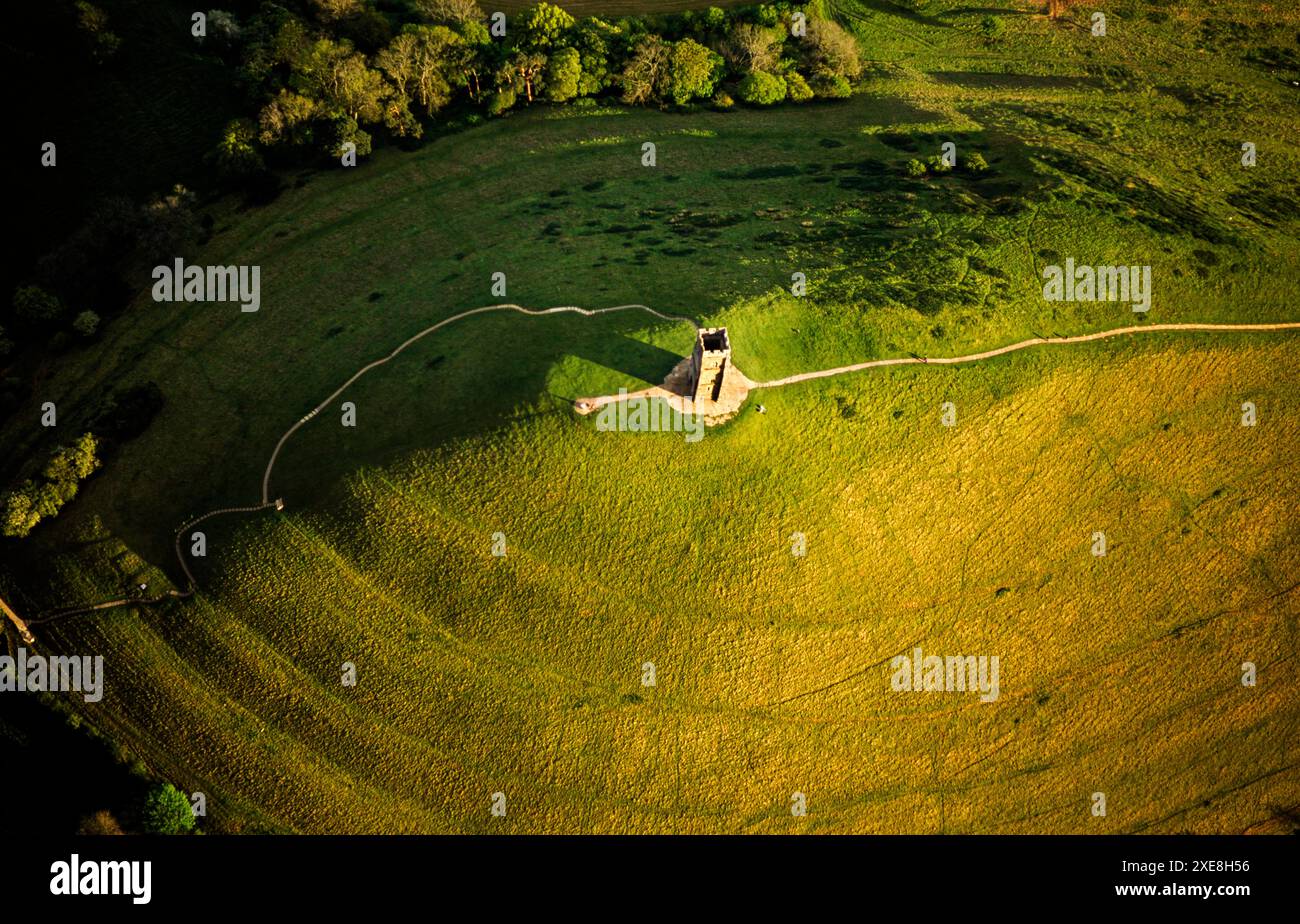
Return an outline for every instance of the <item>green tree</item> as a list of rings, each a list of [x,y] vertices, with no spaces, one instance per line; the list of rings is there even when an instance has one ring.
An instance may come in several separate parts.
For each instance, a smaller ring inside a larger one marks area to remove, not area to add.
[[[5,536],[22,538],[29,534],[42,520],[57,515],[63,506],[74,498],[81,482],[100,467],[97,439],[91,434],[86,432],[71,447],[57,447],[44,467],[39,483],[29,480],[5,497],[0,522],[0,530]]]
[[[330,116],[342,114],[358,122],[377,123],[383,116],[383,102],[387,88],[381,73],[368,66],[364,55],[354,51],[350,42],[319,39],[311,47],[307,54],[297,67],[295,77],[297,87],[303,95],[317,102]]]
[[[575,24],[574,18],[561,8],[544,1],[524,11],[513,28],[523,33],[516,41],[521,47],[545,49],[560,45],[566,34]]]
[[[582,20],[576,25],[571,35],[573,47],[578,50],[580,57],[580,71],[578,95],[589,96],[597,94],[609,87],[613,78],[610,69],[611,44],[620,36],[617,28],[598,18],[590,17]]]
[[[93,434],[85,433],[71,446],[58,448],[53,452],[42,473],[43,478],[48,482],[59,485],[76,484],[88,477],[101,466],[97,455],[98,443]]]
[[[15,316],[20,320],[33,325],[44,325],[58,321],[64,314],[65,308],[58,298],[38,286],[33,285],[17,289],[12,302]]]
[[[42,516],[35,510],[33,500],[34,486],[28,482],[21,487],[8,493],[5,498],[2,514],[0,518],[0,529],[5,537],[18,538],[26,537],[39,523]]]
[[[516,104],[517,98],[516,92],[512,87],[506,86],[495,92],[489,101],[488,108],[489,115],[498,116],[512,108]]]
[[[78,334],[84,337],[92,337],[97,332],[100,322],[100,318],[98,314],[93,311],[86,310],[77,315],[72,324],[72,329]]]
[[[714,38],[721,36],[727,29],[729,21],[727,13],[723,9],[716,7],[710,7],[705,10],[696,12],[694,23],[701,37]]]
[[[240,179],[259,172],[265,168],[261,154],[256,150],[257,124],[246,118],[238,118],[227,123],[216,146],[207,159],[224,179]]]
[[[471,99],[476,102],[482,98],[482,80],[493,71],[495,63],[493,59],[496,51],[487,28],[479,21],[458,24],[455,30],[462,40],[460,45],[450,47],[448,66],[456,75],[456,85],[465,87]]]
[[[979,173],[986,172],[989,168],[989,164],[983,155],[978,152],[973,152],[965,156],[964,160],[964,164],[968,171]]]
[[[355,145],[357,157],[368,156],[372,150],[372,136],[359,127],[355,119],[341,114],[336,116],[330,121],[329,132],[328,153],[335,158],[341,158],[346,152],[345,145],[350,142]]]
[[[511,86],[517,90],[522,86],[528,103],[532,102],[536,94],[544,90],[547,56],[537,51],[527,51],[521,50],[512,55],[498,73],[498,84]]]
[[[311,123],[318,113],[318,105],[307,97],[287,89],[282,89],[263,107],[258,116],[259,133],[258,137],[262,144],[271,145],[280,143],[307,144],[312,140]]]
[[[669,84],[671,97],[674,103],[682,105],[695,98],[711,96],[724,71],[724,64],[721,56],[692,39],[686,38],[675,43],[672,47],[669,58]]]
[[[778,76],[759,71],[748,74],[740,82],[737,88],[737,94],[742,101],[756,105],[772,105],[785,99],[787,92],[786,80]]]
[[[760,25],[769,27],[777,25],[780,21],[780,12],[774,4],[763,3],[750,9],[750,14],[756,23]]]
[[[408,25],[389,45],[376,56],[375,63],[389,78],[403,103],[414,103],[427,117],[445,107],[451,100],[453,93],[453,82],[456,78],[456,47],[464,44],[461,37],[444,26],[430,26]]]
[[[581,59],[578,51],[570,47],[562,47],[553,51],[549,57],[545,74],[545,97],[552,102],[566,102],[578,95],[581,75]]]
[[[141,813],[141,824],[144,831],[157,834],[180,834],[192,831],[195,824],[193,812],[188,798],[171,783],[157,784],[150,789],[145,798]]]
[[[262,11],[250,20],[244,34],[244,52],[238,73],[242,82],[251,88],[260,88],[273,93],[282,88],[288,75],[309,50],[312,40],[307,26],[289,11],[273,3],[264,4]]]

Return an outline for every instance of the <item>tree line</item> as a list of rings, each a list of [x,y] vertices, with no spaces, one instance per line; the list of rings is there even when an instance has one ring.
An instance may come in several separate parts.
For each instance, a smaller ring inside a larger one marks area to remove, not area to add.
[[[862,67],[854,39],[834,21],[819,15],[816,3],[800,8],[783,1],[727,10],[715,8],[661,16],[577,19],[560,7],[543,1],[509,18],[498,12],[489,17],[474,0],[410,0],[407,17],[377,12],[367,0],[313,0],[295,5],[267,2],[243,25],[220,11],[218,40],[233,59],[250,104],[250,114],[228,123],[210,159],[226,178],[246,178],[264,171],[266,163],[294,162],[310,156],[370,153],[376,134],[395,140],[421,138],[429,127],[446,123],[448,113],[463,113],[469,123],[536,103],[563,103],[603,96],[630,105],[677,107],[706,104],[728,109],[736,100],[755,105],[849,96]]]

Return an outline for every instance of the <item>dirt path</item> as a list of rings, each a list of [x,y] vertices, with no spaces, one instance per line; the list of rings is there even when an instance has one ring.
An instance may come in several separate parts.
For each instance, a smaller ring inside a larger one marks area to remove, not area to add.
[[[1051,338],[1035,337],[1013,344],[977,353],[953,357],[934,357],[930,358],[913,356],[874,360],[856,364],[797,374],[772,381],[751,383],[751,388],[773,388],[874,368],[912,364],[953,365],[984,360],[1039,345],[1062,345],[1097,341],[1132,334],[1180,331],[1225,332],[1252,331],[1261,332],[1300,329],[1300,321],[1255,324],[1175,323],[1124,327],[1083,335]]]
[[[483,313],[509,310],[532,316],[541,316],[562,313],[576,313],[585,316],[593,316],[633,309],[645,311],[664,320],[688,323],[698,328],[697,324],[693,319],[663,314],[647,306],[639,304],[628,304],[599,309],[585,309],[574,306],[562,306],[545,309],[528,309],[513,303],[505,303],[472,309],[456,314],[424,329],[409,338],[383,358],[374,361],[362,368],[312,410],[298,421],[281,437],[272,454],[265,471],[262,486],[262,505],[271,505],[269,484],[273,468],[280,452],[285,444],[299,428],[316,416],[343,393],[351,385],[372,370],[389,362],[417,341],[443,327],[463,318]]]
[[[562,306],[545,309],[528,309],[510,302],[467,310],[429,326],[409,338],[385,356],[364,366],[319,404],[290,427],[277,443],[264,472],[261,503],[252,506],[223,508],[211,511],[189,521],[176,531],[175,551],[188,585],[184,590],[170,590],[151,598],[123,598],[45,612],[27,622],[31,626],[68,616],[121,606],[154,605],[168,600],[188,598],[196,592],[196,582],[180,546],[185,531],[212,517],[232,513],[243,513],[283,508],[282,500],[270,500],[270,481],[276,461],[285,444],[301,427],[315,417],[355,382],[374,369],[388,363],[420,339],[460,319],[489,312],[512,311],[532,316],[572,313],[591,316],[628,310],[641,310],[664,320],[698,325],[693,319],[663,314],[645,305],[629,304],[600,309],[585,309],[574,306]],[[980,361],[1039,345],[1062,345],[1097,341],[1132,334],[1167,332],[1265,332],[1300,329],[1300,321],[1252,324],[1180,323],[1124,327],[1083,335],[1053,338],[1036,337],[1013,344],[965,356],[929,358],[914,356],[874,360],[856,364],[798,374],[767,382],[745,382],[750,389],[773,388],[879,367],[919,364],[951,365]],[[633,393],[583,400],[590,403],[583,414],[606,402],[662,392],[670,397],[675,397],[658,386]]]

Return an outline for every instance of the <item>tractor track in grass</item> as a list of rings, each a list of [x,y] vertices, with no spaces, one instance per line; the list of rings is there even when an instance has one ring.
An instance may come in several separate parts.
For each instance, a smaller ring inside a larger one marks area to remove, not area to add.
[[[450,316],[414,334],[386,355],[365,365],[285,432],[275,446],[263,475],[261,503],[249,506],[221,508],[207,512],[185,523],[176,532],[174,546],[178,562],[187,580],[185,590],[172,589],[153,597],[124,597],[81,606],[46,611],[27,621],[32,626],[75,615],[123,606],[145,606],[192,597],[198,586],[180,548],[185,531],[213,517],[233,513],[250,513],[270,509],[283,510],[283,500],[270,498],[270,481],[278,456],[290,438],[367,373],[390,362],[412,345],[432,333],[463,318],[491,312],[512,311],[534,317],[570,313],[589,317],[628,310],[642,310],[663,320],[690,324],[698,330],[700,325],[692,318],[664,314],[646,305],[628,304],[597,309],[563,306],[541,309],[529,309],[511,302],[475,308]],[[860,363],[797,374],[765,382],[752,382],[750,390],[775,388],[881,367],[911,365],[956,365],[986,360],[1036,346],[1079,344],[1144,333],[1181,332],[1274,332],[1300,329],[1300,322],[1244,323],[1201,323],[1189,322],[1120,327],[1087,334],[1059,337],[1034,337],[1012,344],[976,353],[950,357],[923,357],[915,355],[872,360]]]

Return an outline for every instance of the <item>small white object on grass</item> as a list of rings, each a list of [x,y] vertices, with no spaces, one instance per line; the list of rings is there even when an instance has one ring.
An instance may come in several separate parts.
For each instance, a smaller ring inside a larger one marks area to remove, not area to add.
[[[764,405],[760,404],[757,407],[758,413],[765,413],[766,409]]]

